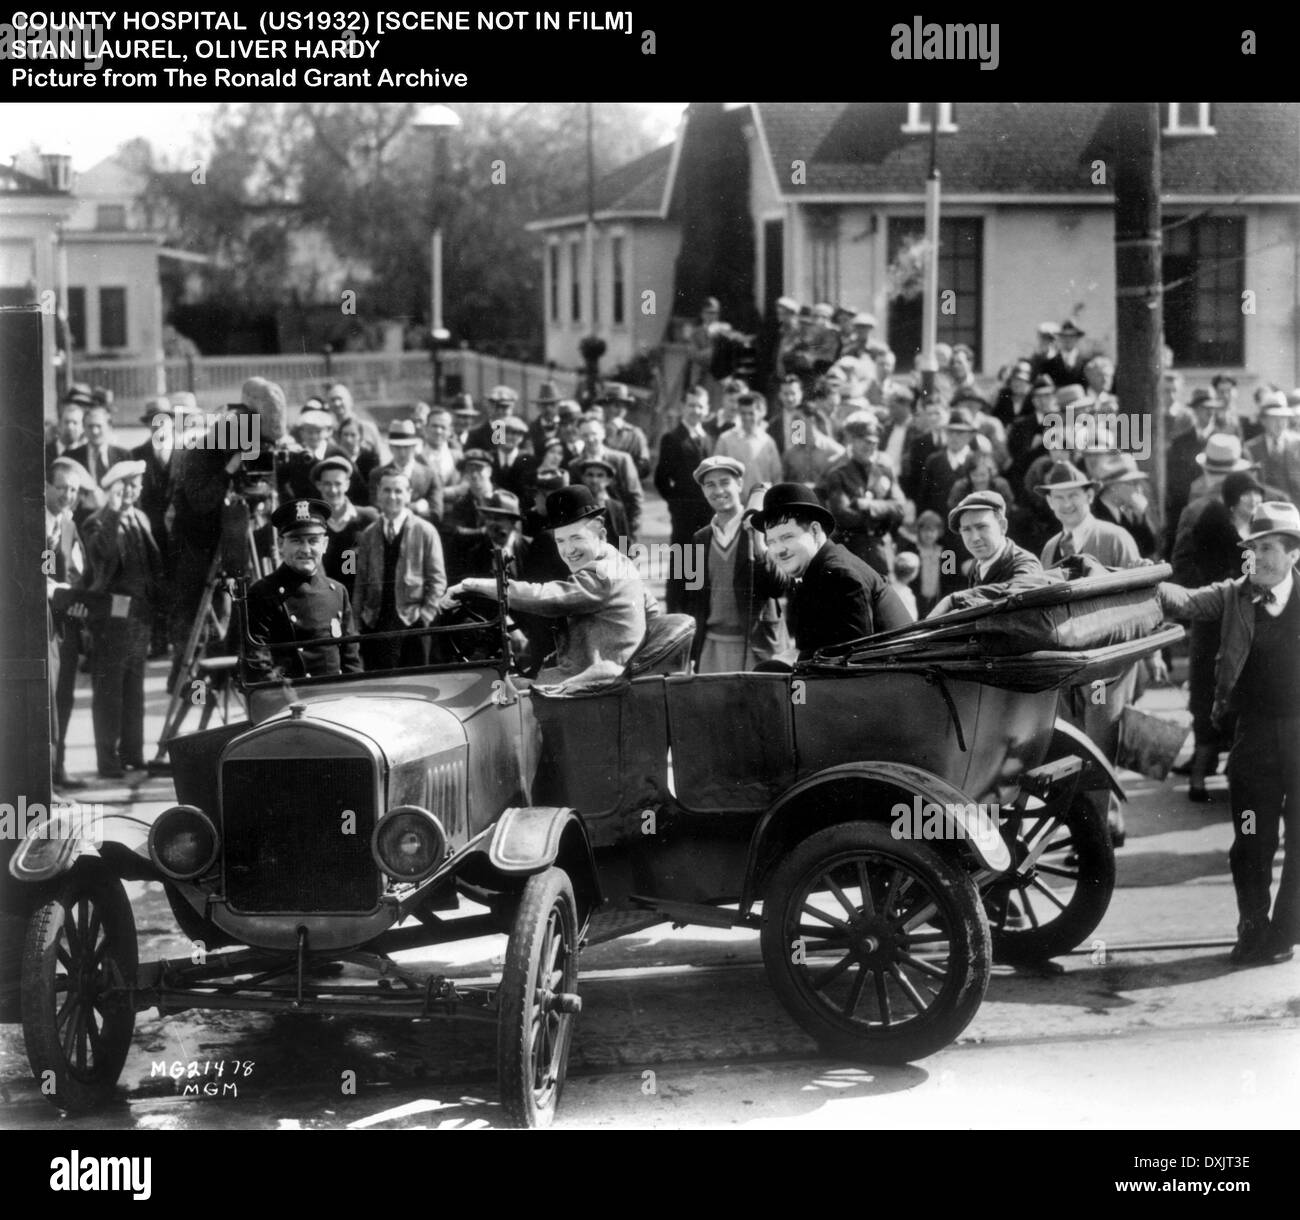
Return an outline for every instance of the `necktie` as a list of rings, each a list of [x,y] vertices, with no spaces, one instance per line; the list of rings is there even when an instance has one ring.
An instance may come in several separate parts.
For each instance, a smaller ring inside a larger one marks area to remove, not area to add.
[[[1059,558],[1064,559],[1070,557],[1075,554],[1075,550],[1072,535],[1067,533],[1063,535],[1058,547]]]

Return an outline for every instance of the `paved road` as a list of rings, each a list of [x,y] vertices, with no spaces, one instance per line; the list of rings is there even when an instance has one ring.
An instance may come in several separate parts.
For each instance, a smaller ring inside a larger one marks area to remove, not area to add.
[[[1120,853],[1116,899],[1092,943],[1063,961],[1058,976],[996,969],[984,1005],[957,1044],[914,1066],[879,1071],[823,1060],[777,1003],[764,978],[754,933],[660,927],[592,948],[583,957],[584,1012],[579,1020],[560,1126],[584,1127],[840,1125],[867,1128],[943,1125],[982,1127],[1277,1127],[1293,1125],[1300,1072],[1300,962],[1247,972],[1229,971],[1225,957],[1236,915],[1225,859],[1230,840],[1222,776],[1212,782],[1221,800],[1211,807],[1187,804],[1177,780],[1158,783],[1130,774],[1129,843]],[[194,1011],[166,1019],[141,1013],[118,1108],[92,1120],[60,1120],[42,1099],[28,1071],[18,1027],[0,1027],[0,1126],[72,1129],[96,1127],[180,1128],[385,1127],[493,1125],[497,1120],[491,1027]],[[157,885],[130,884],[144,958],[186,952]],[[501,939],[461,943],[434,960],[426,950],[402,960],[461,974],[486,974],[500,961]],[[85,795],[148,816],[173,800],[168,780],[158,777]],[[92,769],[87,690],[80,691],[68,768]],[[210,1095],[186,1098],[168,1073],[194,1062]],[[150,730],[161,724],[163,663],[150,670]],[[1146,705],[1168,711],[1182,705],[1181,692],[1152,691]],[[1153,942],[1179,944],[1178,949],[1128,949]]]

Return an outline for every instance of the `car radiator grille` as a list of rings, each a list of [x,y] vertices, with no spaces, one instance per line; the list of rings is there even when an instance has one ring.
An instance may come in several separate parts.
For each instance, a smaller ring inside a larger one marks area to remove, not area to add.
[[[246,759],[228,761],[223,767],[222,828],[226,899],[234,910],[249,912],[360,912],[373,910],[379,899],[380,878],[369,849],[375,822],[374,769],[366,758],[321,758],[305,766],[303,760]]]

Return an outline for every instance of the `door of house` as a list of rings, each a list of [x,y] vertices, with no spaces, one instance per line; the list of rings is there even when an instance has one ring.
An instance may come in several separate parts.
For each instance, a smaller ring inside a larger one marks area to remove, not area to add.
[[[764,261],[764,298],[763,307],[764,317],[770,321],[775,315],[775,303],[784,293],[784,221],[780,218],[763,221]]]
[[[947,218],[940,221],[939,283],[940,305],[938,340],[949,344],[964,343],[974,349],[976,369],[982,368],[982,218]],[[905,371],[920,359],[923,330],[923,298],[917,277],[902,277],[903,295],[891,297],[888,321],[888,341],[896,355],[898,368]],[[891,267],[895,266],[906,245],[924,238],[924,217],[897,217],[889,219],[888,238]]]

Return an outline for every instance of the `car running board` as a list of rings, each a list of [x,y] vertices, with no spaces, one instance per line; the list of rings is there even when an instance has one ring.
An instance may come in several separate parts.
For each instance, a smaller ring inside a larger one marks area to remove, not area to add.
[[[635,895],[631,895],[628,900],[669,920],[675,925],[698,925],[725,928],[741,926],[757,929],[761,926],[759,918],[753,915],[742,916],[740,912],[707,904],[695,903]]]

